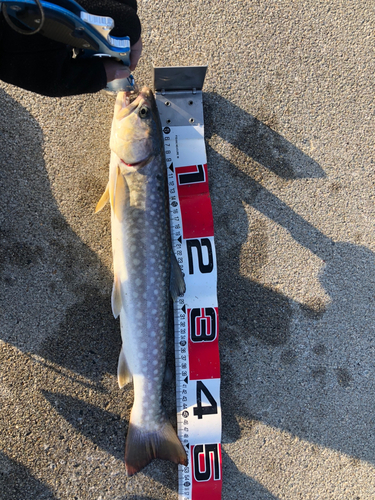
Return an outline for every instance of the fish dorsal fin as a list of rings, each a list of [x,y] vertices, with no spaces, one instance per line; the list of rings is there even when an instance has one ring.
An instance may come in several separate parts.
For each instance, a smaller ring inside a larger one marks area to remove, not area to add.
[[[180,267],[178,263],[175,255],[173,251],[171,251],[171,263],[170,286],[170,291],[173,301],[176,301],[178,296],[184,294],[186,290],[186,287],[183,275]]]
[[[108,202],[109,198],[109,182],[104,192],[96,206],[95,211],[95,213],[97,213],[102,210],[105,205]]]
[[[121,283],[119,278],[116,274],[114,277],[114,281],[112,291],[111,303],[112,309],[113,314],[116,319],[119,315],[122,307],[121,292]]]
[[[187,458],[186,453],[173,428],[170,422],[165,422],[163,426],[157,430],[150,432],[144,431],[137,423],[132,421],[131,415],[128,434],[126,439],[125,462],[126,469],[128,476],[133,475],[144,467],[154,459],[159,458],[164,460],[168,460],[177,464],[187,465]]]
[[[118,364],[118,383],[120,388],[122,388],[126,385],[132,381],[132,375],[129,369],[124,352],[123,346],[122,346],[119,357]]]

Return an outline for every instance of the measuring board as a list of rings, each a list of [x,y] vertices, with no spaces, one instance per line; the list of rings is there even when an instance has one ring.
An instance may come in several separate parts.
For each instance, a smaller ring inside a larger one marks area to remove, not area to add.
[[[180,67],[154,68],[154,82],[155,96],[162,127],[167,169],[172,246],[185,278],[186,292],[174,304],[177,411],[177,432],[189,458],[187,467],[179,465],[179,500],[221,500],[222,483],[220,380],[220,365],[218,343],[219,326],[217,296],[217,275],[212,210],[208,187],[207,164],[204,136],[202,89],[207,67]]]

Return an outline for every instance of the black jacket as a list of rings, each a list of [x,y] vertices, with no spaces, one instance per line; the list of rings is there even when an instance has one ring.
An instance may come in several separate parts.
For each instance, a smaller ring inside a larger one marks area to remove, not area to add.
[[[58,97],[96,92],[104,88],[107,84],[104,66],[101,58],[81,59],[72,59],[72,48],[38,34],[32,35],[21,35],[11,28],[0,13],[0,80],[43,95]],[[79,0],[78,3],[91,14],[113,17],[115,24],[115,28],[111,34],[118,36],[130,36],[131,46],[140,39],[141,27],[137,12],[137,5],[136,0]]]

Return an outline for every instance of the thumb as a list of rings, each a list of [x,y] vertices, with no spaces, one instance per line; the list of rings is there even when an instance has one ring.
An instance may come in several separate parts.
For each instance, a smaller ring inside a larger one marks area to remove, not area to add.
[[[107,83],[117,79],[120,79],[127,78],[131,73],[130,69],[126,66],[125,66],[121,63],[118,62],[111,59],[110,59],[103,61],[106,73],[107,79]]]

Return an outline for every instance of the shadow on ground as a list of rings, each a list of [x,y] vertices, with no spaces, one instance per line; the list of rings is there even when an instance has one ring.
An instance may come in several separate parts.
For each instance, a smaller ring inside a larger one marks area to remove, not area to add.
[[[52,500],[56,498],[51,490],[37,479],[31,475],[28,469],[8,457],[3,453],[0,452],[0,500],[23,500],[26,498],[33,498],[43,500]]]
[[[367,247],[332,241],[259,183],[266,168],[280,185],[299,179],[323,178],[326,174],[319,165],[262,122],[216,94],[205,94],[205,126],[208,143],[208,163],[215,224],[215,239],[218,263],[218,298],[222,324],[220,344],[223,352],[235,350],[240,354],[234,365],[229,362],[222,364],[222,398],[224,435],[231,441],[238,439],[242,432],[233,418],[233,412],[251,421],[261,420],[303,438],[371,462],[375,461],[374,448],[367,443],[375,434],[364,429],[374,429],[375,413],[370,403],[373,384],[374,368],[365,355],[375,351],[373,328],[375,313],[371,305],[375,294],[375,278],[374,255]],[[297,303],[239,274],[241,254],[247,258],[250,277],[257,277],[267,260],[267,233],[261,220],[249,221],[242,202],[250,205],[288,231],[293,238],[323,261],[324,269],[319,279],[331,302],[327,310],[318,298],[307,304]],[[262,381],[250,374],[257,360],[249,359],[248,375],[241,386],[237,370],[247,359],[245,353],[252,337],[268,347],[268,372]],[[295,341],[291,339],[291,317],[306,326],[298,343],[312,343],[311,357],[299,359]],[[225,157],[209,146],[217,135],[227,143]],[[263,119],[277,129],[276,116],[265,117],[263,111]],[[254,404],[254,392],[265,404]],[[301,373],[300,367],[307,364],[307,375]],[[267,406],[278,408],[273,417]],[[341,187],[334,185],[334,195]],[[280,366],[286,370],[284,375],[279,371]],[[367,378],[360,377],[364,371]]]
[[[239,394],[236,366],[224,362],[222,376],[222,400],[224,433],[230,441],[238,439],[242,433],[234,417],[241,416],[250,422],[263,419],[271,425],[278,426],[306,439],[375,462],[374,448],[367,445],[368,437],[357,427],[350,429],[357,439],[347,440],[347,433],[335,434],[337,422],[324,406],[328,397],[335,406],[345,401],[345,408],[355,416],[355,404],[349,402],[356,391],[355,376],[346,365],[354,366],[343,351],[349,344],[334,335],[350,336],[350,346],[359,340],[358,323],[362,325],[359,350],[374,349],[371,328],[375,319],[371,305],[375,290],[374,255],[365,247],[333,242],[263,187],[257,180],[258,164],[278,177],[281,183],[325,176],[322,168],[266,124],[276,127],[275,117],[263,122],[215,94],[206,94],[205,99],[205,117],[208,142],[217,134],[249,160],[240,168],[209,147],[208,162],[215,221],[219,290],[220,319],[232,329],[222,329],[221,350],[242,349],[252,337],[270,348],[269,382],[264,384],[262,396],[279,404],[275,417],[262,417],[257,409],[253,414],[251,394]],[[119,325],[112,317],[110,306],[111,275],[98,258],[73,232],[62,216],[52,194],[42,154],[42,133],[39,126],[26,110],[1,91],[0,100],[6,123],[0,130],[3,147],[0,152],[0,179],[3,202],[0,208],[0,269],[2,312],[2,339],[23,351],[37,354],[50,361],[83,375],[96,383],[100,391],[103,373],[115,374],[120,343]],[[327,263],[321,282],[333,302],[327,312],[314,305],[293,304],[288,298],[239,274],[240,252],[250,233],[249,260],[252,273],[260,271],[267,258],[267,233],[259,220],[249,223],[242,202],[251,205],[289,231],[293,238]],[[299,361],[290,344],[290,325],[295,309],[322,333],[320,365],[312,362],[309,385],[304,389],[293,388],[296,408],[284,406],[283,393],[274,390],[285,381],[274,375],[273,366],[281,355],[288,366],[298,365]],[[125,425],[110,413],[83,403],[77,412],[77,402],[63,394],[59,396],[64,417],[80,432],[118,459],[121,452],[116,450],[112,436],[125,431]],[[229,457],[224,457],[225,484],[241,483],[254,498],[270,499],[274,498],[254,481],[238,471]],[[324,409],[319,418],[307,412],[301,421],[298,405],[307,400]],[[328,388],[330,372],[335,374],[339,391],[334,402]],[[343,309],[343,323],[326,332],[323,320],[333,323]],[[106,436],[94,436],[92,429],[100,420],[108,429]],[[335,347],[342,353],[339,364],[333,368],[328,359]],[[165,400],[168,414],[174,407],[173,396],[168,395]],[[82,426],[80,419],[83,415],[94,423]],[[252,365],[250,361],[247,372],[250,382],[257,384],[251,377]],[[154,476],[155,467],[151,465],[144,473]],[[161,465],[168,477],[174,469]],[[39,494],[28,495],[25,482],[25,496],[43,498]],[[44,488],[35,482],[33,492]],[[362,387],[367,396],[370,388]],[[169,365],[173,355],[169,349]]]

